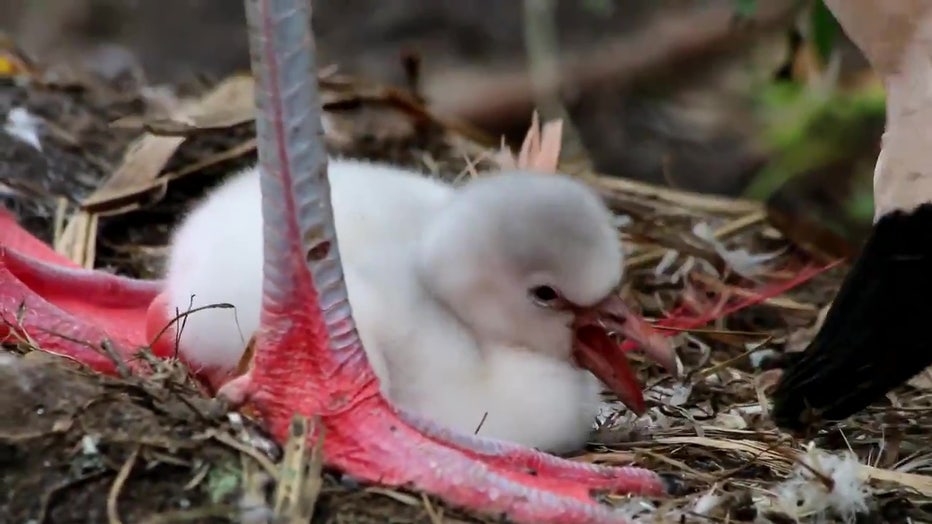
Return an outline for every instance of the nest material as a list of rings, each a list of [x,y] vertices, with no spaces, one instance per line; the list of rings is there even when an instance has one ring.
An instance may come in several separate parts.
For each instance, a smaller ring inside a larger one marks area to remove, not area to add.
[[[639,376],[646,382],[649,413],[637,419],[608,400],[588,450],[578,459],[602,463],[637,463],[682,478],[683,492],[665,500],[610,498],[642,521],[730,522],[931,521],[932,488],[928,435],[932,429],[932,376],[925,374],[889,395],[887,401],[803,443],[777,430],[769,420],[767,391],[779,371],[767,370],[785,353],[802,349],[814,333],[845,268],[827,267],[768,223],[766,210],[756,203],[679,192],[592,173],[582,173],[618,214],[620,236],[627,242],[628,296],[677,339],[685,378],[679,383],[634,356]],[[174,362],[158,363],[153,377],[101,377],[21,343],[0,356],[0,472],[0,520],[14,522],[266,522],[275,515],[298,523],[313,514],[315,522],[484,522],[421,494],[361,485],[321,469],[319,454],[301,437],[315,421],[295,420],[295,439],[281,450],[264,436],[259,425],[202,397]],[[30,78],[0,86],[3,119],[17,107],[37,116],[40,149],[6,131],[0,137],[23,151],[2,163],[4,196],[31,230],[80,263],[146,277],[159,269],[169,229],[190,202],[231,172],[254,160],[251,79],[234,76],[191,100],[139,86],[131,97],[88,85],[54,86],[32,71]],[[410,93],[327,74],[322,75],[328,145],[333,153],[390,161],[456,181],[509,159],[495,152],[496,140],[433,116]],[[554,126],[527,142],[545,150]]]

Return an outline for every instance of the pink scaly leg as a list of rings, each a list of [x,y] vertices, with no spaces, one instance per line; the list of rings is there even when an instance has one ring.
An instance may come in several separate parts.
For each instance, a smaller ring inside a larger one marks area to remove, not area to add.
[[[361,480],[396,486],[408,486],[440,496],[451,503],[483,512],[504,514],[519,522],[548,523],[625,523],[623,516],[593,501],[592,491],[612,487],[644,493],[661,493],[664,486],[659,476],[638,469],[590,468],[515,446],[455,435],[403,417],[383,398],[356,331],[346,294],[330,202],[316,81],[306,73],[316,70],[307,20],[309,7],[306,0],[246,0],[253,68],[257,78],[257,119],[264,227],[263,307],[252,370],[224,387],[224,393],[256,405],[274,437],[286,440],[293,413],[320,417],[325,433],[323,453],[327,464]]]
[[[480,511],[505,514],[515,521],[541,523],[626,522],[622,516],[592,500],[592,491],[605,489],[653,494],[663,492],[663,482],[655,474],[634,468],[603,468],[573,463],[516,446],[455,434],[398,413],[381,395],[356,333],[346,300],[332,220],[320,130],[316,86],[305,73],[314,69],[307,50],[299,47],[312,41],[307,32],[307,12],[287,0],[247,0],[258,78],[260,160],[262,165],[263,218],[266,225],[263,314],[253,370],[224,390],[256,404],[273,435],[284,441],[293,413],[321,417],[326,433],[323,453],[328,464],[364,481],[417,488],[440,496],[451,503]],[[146,343],[147,311],[158,293],[159,283],[136,281],[74,267],[31,244],[23,255],[17,231],[2,223],[0,237],[0,309],[8,325],[2,334],[26,333],[43,348],[74,358],[103,371],[113,372],[113,362],[97,348],[107,342],[124,358]],[[269,35],[286,35],[280,43]]]
[[[115,372],[114,360],[102,349],[105,343],[125,361],[130,369],[140,369],[142,364],[132,358],[133,352],[145,345],[144,322],[146,307],[156,294],[159,284],[119,277],[102,272],[64,266],[58,261],[51,263],[32,256],[33,248],[27,256],[8,246],[6,241],[19,235],[19,226],[4,219],[0,231],[3,245],[0,249],[0,310],[1,314],[0,337],[10,342],[27,338],[41,349],[72,358],[102,372]]]
[[[542,467],[536,472],[527,471],[528,457],[537,458],[537,452],[509,445],[501,454],[483,439],[475,439],[476,449],[449,444],[412,426],[380,395],[375,378],[368,367],[361,347],[343,348],[339,353],[347,359],[321,358],[332,354],[313,342],[310,314],[297,316],[293,311],[281,320],[288,327],[260,339],[254,371],[238,380],[238,387],[250,391],[250,399],[260,409],[272,434],[281,439],[287,438],[291,413],[312,413],[320,416],[325,428],[324,453],[328,464],[360,480],[386,485],[411,487],[439,495],[450,503],[487,513],[502,513],[519,522],[622,523],[625,519],[608,508],[594,503],[592,491],[609,487],[604,477],[586,476],[581,465],[551,457],[538,461]],[[643,470],[633,472],[623,469],[599,468],[611,474],[617,485],[657,495],[664,490],[659,476]],[[454,440],[468,441],[450,433]],[[561,472],[570,472],[567,477],[557,476]]]
[[[416,429],[437,441],[445,443],[473,456],[495,466],[523,470],[539,476],[551,476],[562,479],[583,483],[593,490],[603,490],[608,492],[638,494],[652,496],[662,495],[671,489],[670,481],[647,469],[635,467],[608,467],[582,462],[567,460],[529,448],[504,441],[483,438],[450,430],[415,414],[399,410],[399,415]]]

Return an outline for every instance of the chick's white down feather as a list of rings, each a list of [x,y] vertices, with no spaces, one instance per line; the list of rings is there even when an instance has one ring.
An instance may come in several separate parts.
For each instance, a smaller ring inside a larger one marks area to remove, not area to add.
[[[530,300],[529,289],[540,285],[552,286],[580,305],[594,304],[614,289],[621,279],[622,255],[610,214],[598,197],[582,184],[561,175],[509,172],[483,177],[458,188],[391,166],[334,158],[329,167],[336,228],[351,306],[365,350],[389,400],[456,430],[502,439],[557,452],[577,449],[585,443],[600,403],[600,383],[590,373],[571,364],[571,316],[541,307]],[[258,327],[261,303],[262,241],[261,198],[258,171],[252,168],[231,178],[208,196],[185,219],[173,237],[166,278],[170,307],[179,311],[221,303],[232,303],[235,309],[205,309],[188,315],[181,332],[179,349],[192,366],[227,372],[235,368],[250,337]]]

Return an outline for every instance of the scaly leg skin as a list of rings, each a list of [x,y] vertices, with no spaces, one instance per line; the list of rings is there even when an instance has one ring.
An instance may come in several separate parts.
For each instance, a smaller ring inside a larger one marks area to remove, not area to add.
[[[344,330],[348,324],[338,328],[332,348],[320,309],[305,306],[317,303],[317,294],[306,271],[299,284],[288,288],[282,306],[267,300],[262,332],[258,333],[255,359],[251,371],[224,386],[221,393],[235,397],[229,400],[247,400],[257,407],[272,435],[286,440],[292,413],[318,414],[325,428],[324,453],[327,464],[363,481],[396,486],[407,486],[440,496],[452,504],[486,512],[505,514],[515,521],[540,523],[555,522],[577,523],[625,522],[625,518],[592,500],[592,491],[614,488],[658,496],[665,491],[663,479],[651,472],[634,468],[603,468],[574,463],[509,444],[504,444],[428,428],[429,422],[410,423],[381,396],[376,378],[357,339]]]
[[[317,70],[308,20],[310,7],[307,0],[245,0],[253,70],[257,81],[257,134],[264,228],[263,305],[252,370],[224,390],[249,401],[260,411],[273,437],[286,440],[293,413],[319,417],[324,427],[323,455],[327,464],[363,481],[413,488],[439,496],[455,505],[489,513],[503,514],[520,523],[575,523],[626,522],[621,515],[593,501],[591,491],[605,488],[604,474],[596,482],[578,466],[557,459],[539,460],[533,452],[512,447],[503,451],[494,444],[451,436],[448,442],[439,432],[422,432],[400,416],[380,394],[378,380],[368,362],[356,331],[347,297],[332,214],[317,81],[310,73]],[[648,473],[619,470],[615,478],[632,480],[619,483],[652,493],[663,492],[661,477]],[[527,470],[531,464],[548,466],[537,475]],[[570,473],[567,478],[558,478],[558,473]]]
[[[563,460],[525,448],[442,431],[423,433],[407,422],[381,397],[376,381],[370,381],[358,391],[331,392],[328,399],[315,380],[292,381],[291,385],[263,374],[264,365],[256,365],[254,371],[231,381],[221,390],[224,396],[231,390],[242,399],[245,390],[260,409],[271,432],[279,439],[286,439],[291,413],[306,411],[300,404],[314,404],[306,410],[321,414],[325,428],[324,451],[328,464],[360,480],[386,485],[406,486],[439,495],[452,504],[485,512],[506,514],[516,522],[606,523],[627,522],[623,517],[592,501],[592,491],[613,489],[660,496],[665,491],[662,479],[650,471],[634,468],[603,468]],[[292,375],[308,378],[292,359]],[[259,351],[285,353],[280,348],[260,347]],[[320,352],[304,345],[305,350],[319,356]],[[296,347],[288,344],[293,359]],[[292,390],[303,385],[308,391]],[[354,365],[367,366],[363,360]]]
[[[40,349],[74,359],[99,371],[113,373],[116,369],[115,360],[102,349],[106,343],[115,355],[121,357],[129,370],[141,370],[146,366],[132,358],[132,353],[144,345],[146,307],[155,295],[160,284],[119,277],[102,272],[68,266],[36,249],[41,243],[20,229],[15,222],[5,220],[5,215],[0,227],[0,337],[4,341],[28,340]],[[21,242],[28,237],[32,242]]]
[[[433,439],[455,447],[464,452],[489,464],[522,470],[537,475],[553,476],[565,480],[570,480],[586,484],[592,490],[603,490],[614,493],[625,493],[652,496],[660,496],[672,491],[675,485],[673,480],[659,475],[647,469],[635,467],[606,467],[588,463],[562,459],[552,455],[505,441],[483,438],[450,430],[413,413],[399,410],[399,415],[415,428]]]

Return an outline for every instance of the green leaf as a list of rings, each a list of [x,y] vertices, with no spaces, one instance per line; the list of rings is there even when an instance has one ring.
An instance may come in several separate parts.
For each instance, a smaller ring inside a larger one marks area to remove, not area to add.
[[[811,39],[818,54],[823,63],[829,59],[833,48],[836,36],[839,30],[839,25],[830,11],[821,0],[816,0],[810,12]]]
[[[735,11],[738,16],[742,18],[751,18],[754,14],[756,10],[757,4],[757,0],[734,0]]]
[[[586,9],[601,16],[609,16],[614,13],[615,7],[613,0],[584,0],[583,4]]]
[[[861,143],[869,121],[883,122],[885,114],[885,100],[882,88],[873,87],[851,92],[825,92],[807,89],[803,86],[790,82],[780,82],[763,88],[759,91],[757,100],[765,125],[761,138],[772,154],[772,159],[753,179],[745,191],[745,197],[764,200],[790,179],[817,167],[838,161],[851,155],[851,145]]]
[[[225,463],[217,466],[211,467],[207,479],[207,491],[213,503],[219,503],[225,500],[231,495],[235,493],[241,483],[241,472],[231,464]]]

